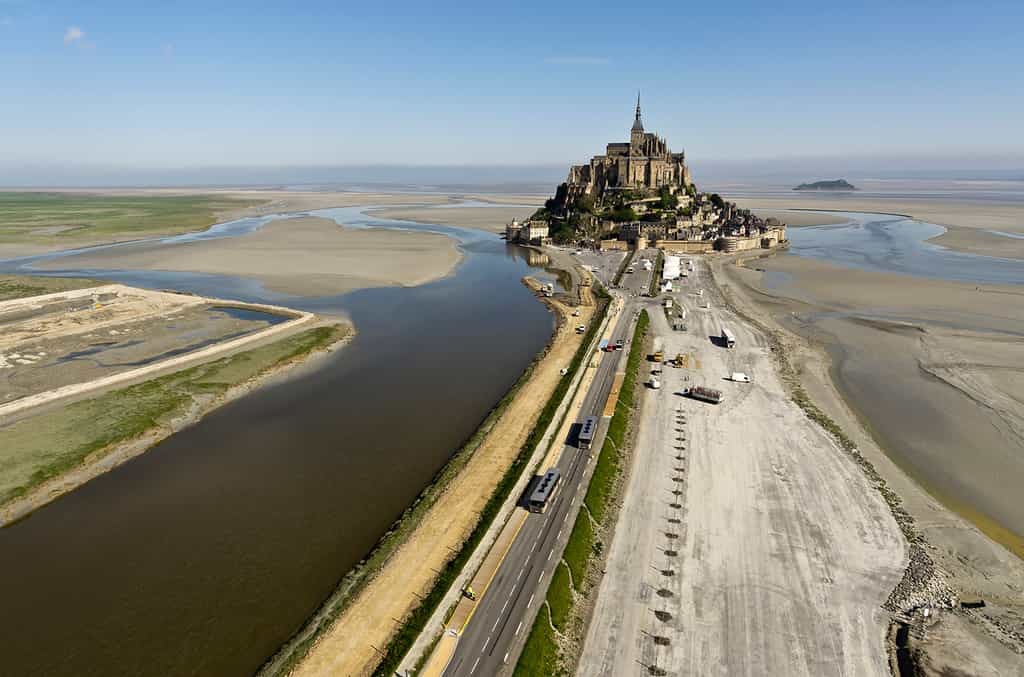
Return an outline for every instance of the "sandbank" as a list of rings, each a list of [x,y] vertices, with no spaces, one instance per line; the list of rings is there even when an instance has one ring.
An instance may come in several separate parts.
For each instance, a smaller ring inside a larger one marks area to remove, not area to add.
[[[257,231],[237,237],[164,245],[147,242],[87,253],[46,262],[43,267],[50,269],[69,268],[155,270],[223,274],[255,279],[272,291],[299,296],[335,295],[362,288],[385,286],[415,286],[441,278],[451,273],[462,257],[454,240],[444,235],[385,229],[348,229],[328,219],[313,217],[275,219]]]
[[[874,197],[862,198],[855,195],[816,195],[800,194],[789,197],[738,198],[737,204],[760,213],[764,210],[793,210],[797,209],[879,213],[905,215],[918,220],[947,227],[948,231],[931,239],[930,242],[955,250],[990,256],[1024,259],[1024,238],[1005,237],[996,233],[1024,234],[1024,203],[993,201],[989,202],[973,201]]]

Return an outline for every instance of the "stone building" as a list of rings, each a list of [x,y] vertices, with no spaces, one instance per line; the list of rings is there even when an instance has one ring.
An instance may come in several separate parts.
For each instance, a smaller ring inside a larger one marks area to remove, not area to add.
[[[523,224],[513,219],[513,222],[506,225],[505,230],[506,239],[508,242],[540,245],[545,244],[549,241],[549,226],[547,222],[535,220],[530,220]]]
[[[684,192],[693,183],[685,159],[685,153],[672,153],[664,139],[652,133],[645,132],[642,121],[639,94],[629,142],[607,144],[605,154],[593,157],[587,165],[571,166],[567,182],[569,199],[584,194],[597,198],[603,197],[607,191],[630,189],[658,189],[664,187]]]

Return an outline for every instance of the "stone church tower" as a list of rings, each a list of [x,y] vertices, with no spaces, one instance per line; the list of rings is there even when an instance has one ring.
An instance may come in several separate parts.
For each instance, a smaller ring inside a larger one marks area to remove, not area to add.
[[[605,155],[594,156],[588,164],[571,167],[563,194],[567,200],[585,194],[600,200],[608,191],[624,190],[638,191],[654,191],[665,187],[673,192],[687,189],[692,183],[684,153],[672,153],[664,139],[653,133],[646,132],[642,121],[639,92],[638,91],[634,122],[632,126],[628,143],[607,143]]]
[[[635,118],[631,131],[630,145],[631,147],[631,155],[641,155],[640,150],[643,146],[645,134],[641,116],[640,95],[638,90]]]

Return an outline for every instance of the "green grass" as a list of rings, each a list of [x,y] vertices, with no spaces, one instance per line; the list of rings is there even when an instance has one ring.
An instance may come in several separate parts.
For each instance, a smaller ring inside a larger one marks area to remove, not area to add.
[[[569,612],[573,603],[570,579],[567,566],[564,562],[560,562],[556,567],[548,590],[547,599],[551,613],[552,622],[559,632],[564,632]]]
[[[408,615],[385,648],[383,657],[373,674],[379,677],[392,676],[440,602],[459,574],[495,518],[527,464],[532,453],[552,421],[560,403],[568,391],[575,373],[589,355],[591,342],[607,311],[607,302],[602,302],[569,366],[567,373],[561,379],[546,403],[512,465],[507,470],[486,504],[471,534],[463,543],[456,554],[443,568],[431,589],[416,608]],[[271,674],[284,674],[288,671],[276,670]]]
[[[52,293],[100,285],[102,282],[88,279],[13,275],[0,275],[0,301]]]
[[[548,621],[546,610],[542,605],[538,612],[525,645],[514,672],[514,677],[554,677],[566,674],[564,670],[559,664],[557,648],[554,633]]]
[[[649,325],[649,317],[646,311],[641,311],[630,347],[625,376],[612,419],[585,497],[585,505],[598,524],[605,520],[607,506],[619,468],[619,450],[624,444],[635,393],[636,376],[642,356],[644,339]],[[525,677],[557,675],[567,674],[560,658],[555,634],[548,624],[545,610],[540,608],[513,675]],[[581,590],[587,565],[591,557],[600,553],[599,545],[595,540],[590,519],[582,509],[578,515],[567,543],[562,562],[571,573],[576,590]],[[562,569],[559,565],[552,580],[546,600],[551,610],[552,621],[562,633],[572,609],[568,578],[562,583]]]
[[[649,322],[649,317],[646,311],[641,311],[630,348],[624,380],[618,398],[615,411],[609,424],[608,432],[599,454],[597,463],[585,499],[585,504],[595,520],[600,523],[604,521],[608,500],[613,488],[615,478],[619,471],[619,451],[624,444],[634,397],[637,369],[642,358],[642,346]]]
[[[221,395],[230,388],[281,364],[337,341],[344,331],[336,327],[318,327],[276,342],[145,382],[116,390],[17,421],[0,429],[0,448],[4,452],[0,458],[0,506],[43,483],[79,465],[90,455],[110,445],[135,439],[154,427],[185,413],[198,395]]]
[[[663,271],[664,261],[664,253],[660,250],[658,250],[657,259],[653,269],[649,290],[649,295],[653,297],[657,296],[660,278]]]
[[[203,229],[221,220],[220,215],[226,211],[259,204],[259,201],[247,201],[215,196],[120,196],[51,192],[0,192],[0,243],[40,243],[72,246],[79,242],[135,239],[148,236],[177,234]]]
[[[587,562],[592,552],[594,537],[590,519],[586,511],[581,510],[578,514],[564,552],[563,558],[572,574],[572,581],[577,591],[581,589]]]

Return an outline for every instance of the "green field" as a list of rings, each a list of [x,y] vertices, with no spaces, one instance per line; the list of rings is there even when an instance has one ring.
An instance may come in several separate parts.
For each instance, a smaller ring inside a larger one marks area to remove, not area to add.
[[[73,246],[80,243],[116,241],[163,235],[172,235],[203,229],[221,220],[225,212],[259,204],[258,201],[237,200],[219,196],[119,196],[50,192],[0,192],[0,244],[45,244]]]
[[[318,327],[252,350],[246,351],[155,379],[116,390],[17,421],[0,429],[0,506],[83,462],[90,455],[110,445],[135,439],[154,428],[184,414],[198,397],[215,397],[253,377],[339,340],[347,330],[341,327]]]
[[[100,285],[101,281],[79,278],[73,278],[9,275],[0,275],[0,301],[52,293]]]

